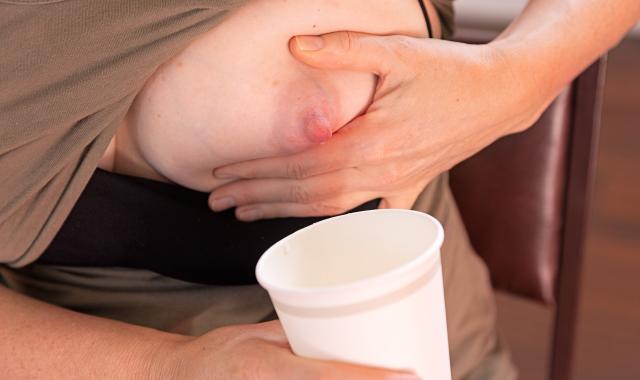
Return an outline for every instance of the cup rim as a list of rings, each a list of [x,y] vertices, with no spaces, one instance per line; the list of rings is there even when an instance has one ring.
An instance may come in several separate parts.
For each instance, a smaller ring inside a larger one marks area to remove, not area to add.
[[[256,265],[255,273],[259,284],[269,292],[275,292],[281,295],[284,294],[295,296],[300,296],[314,294],[331,293],[357,289],[365,286],[369,287],[377,284],[389,282],[388,280],[402,275],[408,273],[413,269],[430,262],[436,262],[439,258],[438,254],[434,255],[433,252],[440,250],[444,240],[444,231],[440,222],[432,216],[424,212],[414,210],[398,209],[375,209],[340,215],[322,220],[301,229],[281,239],[266,250],[261,256]],[[338,219],[368,213],[386,213],[401,213],[417,215],[421,217],[426,217],[436,229],[435,237],[432,244],[424,251],[414,258],[384,273],[341,284],[321,287],[299,288],[284,287],[276,285],[261,275],[261,269],[266,265],[265,263],[269,255],[286,242],[306,230],[315,226],[326,223],[330,223]],[[413,279],[408,277],[407,282]]]

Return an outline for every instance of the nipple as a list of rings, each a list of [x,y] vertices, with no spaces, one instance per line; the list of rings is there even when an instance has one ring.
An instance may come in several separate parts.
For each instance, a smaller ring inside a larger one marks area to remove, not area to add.
[[[290,113],[283,122],[277,124],[281,128],[274,128],[273,140],[280,154],[291,154],[303,151],[326,142],[331,139],[336,126],[331,110],[325,110],[324,107],[313,104],[297,113]]]
[[[307,118],[306,123],[304,127],[304,131],[306,136],[311,143],[318,144],[323,143],[329,140],[332,136],[333,132],[329,121],[326,117],[316,114],[312,114]]]

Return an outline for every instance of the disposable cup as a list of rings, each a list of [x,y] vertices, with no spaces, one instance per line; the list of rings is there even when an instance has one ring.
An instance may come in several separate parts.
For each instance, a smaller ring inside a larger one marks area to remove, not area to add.
[[[259,283],[268,291],[293,351],[299,356],[414,372],[423,379],[450,380],[450,368],[440,252],[444,236],[442,227],[436,219],[424,213],[407,210],[381,209],[354,213],[327,219],[300,230],[279,241],[266,251],[257,264],[256,273]]]

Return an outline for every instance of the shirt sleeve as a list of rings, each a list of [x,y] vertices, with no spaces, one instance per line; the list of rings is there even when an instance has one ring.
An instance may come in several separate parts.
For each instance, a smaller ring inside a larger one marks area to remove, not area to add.
[[[51,242],[86,185],[103,153],[137,93],[157,67],[185,47],[193,38],[214,27],[230,11],[243,4],[247,0],[170,1],[89,0],[85,1],[0,1],[0,155],[0,263],[21,267],[36,260]]]

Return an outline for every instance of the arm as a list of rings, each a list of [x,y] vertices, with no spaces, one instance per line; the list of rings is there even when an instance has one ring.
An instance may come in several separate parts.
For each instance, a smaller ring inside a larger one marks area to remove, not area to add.
[[[224,197],[233,197],[238,218],[247,221],[272,217],[334,215],[375,198],[382,198],[381,207],[410,208],[427,183],[432,179],[505,135],[525,130],[532,125],[564,86],[590,63],[618,42],[640,17],[640,3],[636,0],[605,1],[601,0],[532,0],[518,18],[494,41],[485,45],[469,45],[460,43],[398,36],[377,36],[351,32],[299,37],[291,43],[292,54],[305,63],[318,68],[373,72],[380,78],[373,101],[367,112],[344,127],[328,142],[296,155],[244,162],[217,169],[214,173],[218,178],[240,179],[213,191],[210,198],[212,204]]]
[[[13,378],[104,378],[143,377],[150,372],[151,357],[164,345],[176,341],[177,337],[154,330],[89,316],[58,308],[20,295],[0,286],[0,360],[3,377]]]
[[[533,86],[547,93],[550,98],[554,98],[561,88],[575,77],[599,56],[618,43],[640,18],[640,2],[633,0],[608,1],[596,0],[531,0],[523,12],[492,44],[505,52],[512,65],[519,68],[518,73],[529,78]]]
[[[319,361],[297,357],[292,354],[279,321],[250,325],[242,325],[220,328],[200,337],[187,337],[77,313],[30,299],[0,286],[0,365],[2,378],[21,379],[48,379],[53,378],[76,379],[119,379],[123,378],[166,379],[254,379],[273,380],[285,378],[298,379],[341,379],[350,380],[363,379],[382,380],[387,379],[408,380],[417,379],[414,375],[346,364]]]

